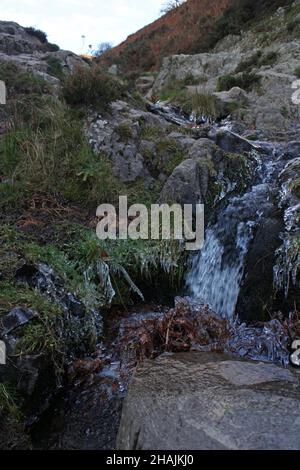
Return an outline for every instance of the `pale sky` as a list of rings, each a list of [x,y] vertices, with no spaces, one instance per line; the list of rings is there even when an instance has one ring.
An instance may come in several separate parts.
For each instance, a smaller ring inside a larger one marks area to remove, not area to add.
[[[71,50],[77,53],[87,52],[90,43],[95,49],[99,43],[110,42],[116,45],[124,40],[129,35],[151,22],[160,16],[160,9],[166,0],[0,0],[0,20],[14,21],[24,26],[33,26],[44,31],[48,34],[48,40],[59,45],[63,49]],[[81,39],[84,34],[85,40]]]

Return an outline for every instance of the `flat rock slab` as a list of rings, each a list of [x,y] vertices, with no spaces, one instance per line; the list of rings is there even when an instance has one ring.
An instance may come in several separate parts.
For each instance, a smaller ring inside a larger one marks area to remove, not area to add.
[[[300,449],[300,390],[299,373],[272,364],[249,362],[219,354],[205,353],[164,354],[153,361],[148,360],[138,367],[130,384],[128,394],[124,402],[117,444],[119,450],[223,450]]]

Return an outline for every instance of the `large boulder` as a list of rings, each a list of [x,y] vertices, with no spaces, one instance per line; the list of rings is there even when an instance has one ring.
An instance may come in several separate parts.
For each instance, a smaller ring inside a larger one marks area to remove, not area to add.
[[[168,179],[161,192],[159,202],[162,203],[196,204],[200,202],[202,193],[200,179],[200,169],[197,161],[189,158],[183,161],[180,165],[176,167],[172,174]]]
[[[272,364],[247,362],[232,357],[209,353],[179,353],[163,355],[153,361],[148,360],[138,367],[129,387],[129,391],[124,403],[117,443],[118,450],[256,450],[300,449],[300,405],[299,374]]]
[[[223,153],[211,140],[203,138],[194,142],[189,151],[188,158],[176,167],[164,186],[160,196],[160,202],[186,204],[194,204],[205,202],[207,193],[208,193],[211,180],[211,176],[215,173],[214,164],[214,160],[219,161]]]
[[[175,168],[173,172],[166,182],[160,194],[160,202],[186,204],[204,203],[208,212],[212,209],[216,202],[223,198],[232,191],[240,191],[247,185],[251,176],[251,169],[253,162],[251,157],[238,153],[234,154],[227,151],[226,152],[211,140],[206,138],[200,138],[189,148],[188,158]],[[247,141],[236,136],[231,138],[231,134],[227,132],[219,131],[216,140],[227,150],[231,150],[235,148],[237,152],[251,149],[252,145]]]

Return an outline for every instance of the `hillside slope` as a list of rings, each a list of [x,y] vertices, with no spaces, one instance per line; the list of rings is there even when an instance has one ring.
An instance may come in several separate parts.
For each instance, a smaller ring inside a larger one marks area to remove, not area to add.
[[[109,65],[117,62],[124,71],[142,70],[143,71],[156,70],[161,66],[163,58],[170,55],[183,53],[192,54],[207,51],[216,44],[216,42],[228,34],[238,32],[250,22],[262,16],[267,12],[273,11],[280,6],[290,4],[292,0],[189,0],[183,5],[163,16],[154,22],[128,37],[125,41],[105,54],[100,60]]]
[[[163,57],[173,54],[182,52],[191,51],[195,43],[199,41],[204,40],[211,31],[210,25],[202,29],[200,25],[210,18],[217,19],[227,9],[231,0],[189,0],[187,3],[165,15],[154,22],[128,37],[126,41],[110,51],[102,58],[109,63],[119,62],[125,70],[131,70],[132,68],[145,70],[156,69],[161,65]]]

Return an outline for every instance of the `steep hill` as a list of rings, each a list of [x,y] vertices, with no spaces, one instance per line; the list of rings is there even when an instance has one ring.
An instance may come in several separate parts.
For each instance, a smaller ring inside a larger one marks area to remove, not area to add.
[[[164,57],[175,54],[185,53],[189,54],[203,52],[214,46],[216,42],[228,34],[239,32],[251,22],[274,10],[280,6],[290,4],[293,0],[188,0],[186,3],[158,19],[154,22],[128,37],[125,41],[105,54],[100,60],[107,64],[118,63],[124,71],[141,70],[145,71],[157,70],[160,66]]]
[[[162,60],[165,56],[182,52],[191,51],[197,41],[204,40],[211,31],[211,27],[208,23],[205,28],[200,27],[204,22],[210,18],[217,19],[228,7],[231,0],[189,0],[187,3],[163,16],[156,21],[128,37],[126,41],[121,44],[107,53],[103,58],[110,63],[117,62],[121,64],[126,70],[139,69],[145,70],[156,69],[161,65]]]

